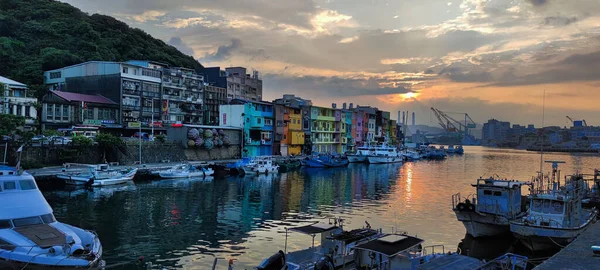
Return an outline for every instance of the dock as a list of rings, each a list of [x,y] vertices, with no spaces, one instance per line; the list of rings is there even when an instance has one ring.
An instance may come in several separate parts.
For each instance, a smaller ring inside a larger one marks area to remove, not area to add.
[[[600,245],[600,222],[597,222],[592,225],[574,241],[553,256],[533,269],[537,270],[564,269],[598,269],[600,262],[600,256],[595,256],[591,250],[591,246],[596,246]]]

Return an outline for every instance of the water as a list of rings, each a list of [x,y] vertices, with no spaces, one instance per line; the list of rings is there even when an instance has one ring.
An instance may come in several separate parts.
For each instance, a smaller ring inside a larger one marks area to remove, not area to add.
[[[103,188],[92,191],[44,191],[45,195],[60,221],[97,231],[104,245],[104,257],[108,265],[130,262],[141,256],[155,265],[172,268],[210,269],[215,257],[219,258],[219,269],[226,269],[227,260],[234,257],[236,269],[251,269],[267,257],[285,248],[285,229],[332,217],[344,217],[346,229],[363,227],[366,220],[374,227],[389,232],[394,228],[425,239],[427,245],[445,245],[447,250],[454,250],[465,235],[464,227],[456,219],[451,209],[451,195],[457,192],[466,195],[474,192],[470,185],[480,176],[496,174],[502,177],[528,181],[539,169],[540,155],[532,152],[466,146],[463,156],[450,156],[446,161],[421,161],[412,163],[371,165],[353,164],[346,168],[322,169],[306,169],[274,176],[196,180],[165,180],[111,188]],[[544,154],[544,159],[567,161],[561,167],[563,176],[577,171],[588,173],[600,166],[600,157],[592,155]],[[288,252],[311,246],[311,237],[290,232],[287,246]],[[550,171],[550,164],[545,164],[545,171]],[[477,246],[470,242],[469,247]]]

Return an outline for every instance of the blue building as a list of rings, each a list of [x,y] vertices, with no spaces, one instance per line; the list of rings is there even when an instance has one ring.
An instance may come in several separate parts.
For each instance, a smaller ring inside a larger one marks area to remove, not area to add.
[[[244,157],[265,156],[269,156],[273,155],[274,109],[273,104],[268,102],[241,100],[242,99],[234,99],[227,105],[220,105],[220,126],[238,127],[243,129],[243,148],[242,153]]]

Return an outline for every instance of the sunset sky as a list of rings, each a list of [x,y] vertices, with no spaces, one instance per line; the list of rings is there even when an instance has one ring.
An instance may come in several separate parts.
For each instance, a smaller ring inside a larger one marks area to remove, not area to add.
[[[329,106],[334,102],[341,106],[343,102],[376,106],[387,111],[407,110],[417,112],[417,123],[437,125],[428,108],[433,106],[443,111],[468,112],[476,122],[481,123],[492,117],[520,124],[541,124],[543,91],[546,90],[546,125],[567,125],[566,114],[575,119],[585,118],[589,124],[600,125],[598,117],[600,96],[600,5],[597,0],[394,0],[171,0],[64,0],[86,12],[111,15],[162,40],[195,57],[205,66],[242,66],[260,71],[264,82],[264,100],[271,100],[285,93],[292,93],[312,100],[316,105]]]

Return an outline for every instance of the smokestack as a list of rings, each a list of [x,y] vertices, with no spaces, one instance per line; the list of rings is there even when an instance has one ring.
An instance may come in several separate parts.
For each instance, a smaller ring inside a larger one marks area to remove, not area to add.
[[[349,105],[349,109],[353,109],[354,108],[353,103],[350,103]]]
[[[396,112],[398,113],[397,119],[397,123],[399,124],[401,120],[401,111]]]
[[[412,126],[415,126],[415,112],[412,112]]]
[[[346,110],[347,106],[347,105],[344,101],[343,105],[343,109]]]
[[[403,126],[405,123],[405,118],[406,116],[404,111],[402,111],[402,119],[401,122]]]

